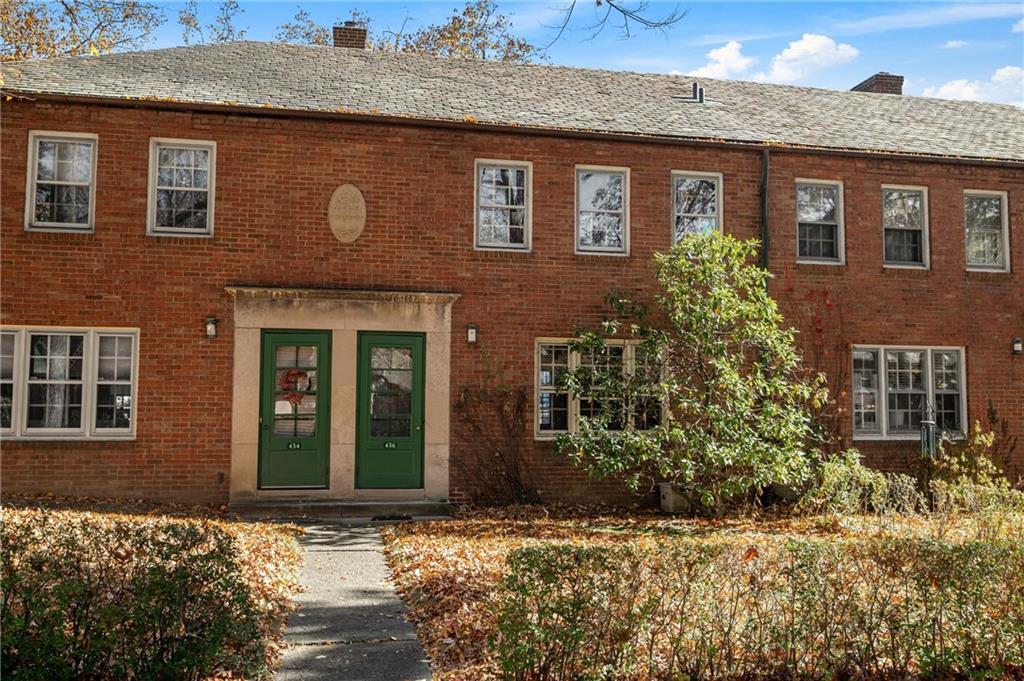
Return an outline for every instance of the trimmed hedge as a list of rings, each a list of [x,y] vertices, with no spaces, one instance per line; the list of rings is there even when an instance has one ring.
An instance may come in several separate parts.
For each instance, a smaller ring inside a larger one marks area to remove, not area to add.
[[[254,678],[266,674],[276,654],[275,642],[289,607],[299,555],[293,532],[202,520],[57,511],[4,509],[2,513],[2,663],[0,670],[4,679],[20,680],[101,679],[202,679],[219,672]],[[249,532],[259,534],[259,548]]]
[[[544,679],[931,678],[965,675],[979,678],[1020,672],[1024,659],[1024,545],[1009,541],[951,543],[919,538],[781,539],[757,542],[680,540],[671,543],[610,546],[546,545],[518,549],[509,556],[509,573],[497,598],[498,634],[493,643],[506,679]]]

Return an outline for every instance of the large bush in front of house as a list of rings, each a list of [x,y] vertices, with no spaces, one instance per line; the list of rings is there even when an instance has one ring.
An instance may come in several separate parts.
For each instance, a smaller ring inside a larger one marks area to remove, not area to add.
[[[785,328],[777,306],[766,290],[770,273],[754,264],[759,244],[714,232],[688,235],[667,254],[655,254],[654,265],[661,292],[655,299],[660,312],[653,323],[646,306],[614,295],[608,297],[615,313],[599,330],[579,331],[571,345],[579,358],[578,366],[563,377],[563,387],[579,397],[581,417],[575,431],[559,437],[558,448],[596,476],[624,478],[636,491],[649,483],[668,482],[707,507],[718,507],[750,491],[776,483],[796,486],[807,478],[815,445],[812,409],[828,398],[822,378],[808,379],[795,346],[793,330]],[[626,338],[628,351],[616,344]]]
[[[78,679],[204,679],[221,673],[252,679],[267,674],[276,656],[285,615],[290,608],[300,556],[293,531],[275,526],[137,515],[6,508],[2,510],[2,654],[0,670],[4,679],[51,681]]]

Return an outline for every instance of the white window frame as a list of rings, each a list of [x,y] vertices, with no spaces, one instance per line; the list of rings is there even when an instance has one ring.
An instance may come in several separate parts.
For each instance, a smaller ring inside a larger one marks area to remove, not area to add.
[[[212,238],[214,234],[215,214],[216,158],[217,145],[216,141],[172,138],[150,138],[147,199],[147,235],[157,237]],[[189,148],[209,151],[207,197],[207,227],[205,231],[160,227],[156,225],[157,202],[156,198],[157,190],[159,150],[161,146],[181,148]]]
[[[139,328],[97,327],[1,326],[0,331],[15,333],[14,385],[12,409],[12,429],[2,431],[2,440],[135,440],[138,411]],[[28,381],[31,357],[29,338],[33,334],[69,334],[85,336],[83,350],[83,369],[82,424],[79,429],[47,428],[31,428],[27,426]],[[95,424],[99,344],[99,337],[108,335],[127,336],[133,338],[131,391],[132,401],[132,413],[130,428],[97,428]]]
[[[533,195],[532,185],[533,177],[533,163],[528,161],[501,159],[477,158],[474,162],[473,201],[474,249],[479,251],[524,252],[528,253],[532,251],[532,237]],[[479,203],[479,193],[480,169],[485,166],[508,168],[524,168],[526,174],[524,187],[525,195],[524,209],[526,213],[524,221],[524,244],[518,245],[480,244]]]
[[[96,191],[97,181],[98,135],[94,133],[39,130],[28,130],[28,159],[26,173],[26,188],[24,230],[29,231],[75,233],[93,233],[95,229]],[[35,220],[35,201],[38,172],[38,149],[40,141],[68,142],[89,143],[92,147],[89,192],[89,212],[87,224],[82,225],[75,223],[43,222]]]
[[[932,356],[934,352],[959,352],[959,371],[961,428],[962,432],[946,434],[955,439],[963,438],[968,428],[966,366],[967,358],[965,346],[930,346],[854,344],[850,350],[851,386],[853,385],[852,358],[854,351],[876,351],[878,359],[878,371],[877,382],[879,393],[876,402],[878,412],[878,432],[853,431],[853,441],[919,441],[920,433],[904,433],[888,434],[888,406],[887,367],[886,352],[897,351],[923,352],[926,358],[925,377],[926,405],[934,405],[934,370]],[[855,386],[851,393],[850,423],[853,424],[853,415],[852,402]]]
[[[534,374],[533,415],[534,440],[549,441],[563,434],[577,431],[580,414],[580,397],[570,393],[568,401],[568,430],[540,430],[540,413],[539,400],[541,389],[539,368],[542,345],[560,345],[571,346],[573,339],[562,337],[541,337],[535,339],[533,370]],[[635,373],[636,348],[641,344],[636,340],[617,339],[606,339],[605,345],[623,347],[623,370],[628,375]],[[577,371],[581,366],[580,353],[569,347],[567,371]],[[662,420],[665,414],[665,405],[662,405]]]
[[[796,241],[795,246],[796,262],[800,264],[839,266],[846,266],[845,241],[845,188],[842,180],[832,180],[805,178],[796,178],[794,184],[794,220]],[[800,255],[799,234],[800,225],[799,210],[797,202],[797,190],[799,185],[815,185],[836,187],[838,199],[836,208],[837,226],[837,258],[812,258]],[[884,235],[883,237],[883,250],[884,248]]]
[[[677,202],[678,194],[676,190],[676,182],[678,178],[714,179],[715,183],[715,189],[716,209],[715,214],[716,230],[720,233],[724,233],[723,220],[723,199],[724,178],[722,173],[716,172],[681,170],[670,170],[670,189],[672,193],[671,204],[670,233],[670,241],[673,245],[677,243],[676,234],[676,220],[679,215]]]
[[[930,223],[929,194],[927,186],[923,186],[888,184],[882,184],[879,192],[882,235],[882,262],[884,268],[926,270],[930,269]],[[886,190],[918,191],[922,193],[922,263],[891,263],[886,260],[885,245],[885,212],[884,195]]]
[[[1010,257],[1008,201],[1008,191],[998,190],[964,189],[963,193],[964,209],[964,226],[965,264],[968,271],[1007,273],[1011,271]],[[1001,201],[1001,219],[1003,264],[999,266],[991,266],[972,264],[967,260],[969,256],[967,239],[966,208],[966,200],[968,196],[979,196],[998,197]]]
[[[596,165],[583,165],[577,164],[574,169],[574,222],[575,226],[574,245],[574,251],[576,255],[593,255],[626,257],[630,256],[630,213],[631,205],[630,186],[631,180],[629,167],[606,166]],[[624,175],[623,200],[623,244],[621,248],[598,247],[580,248],[580,231],[579,180],[580,172],[620,173]]]

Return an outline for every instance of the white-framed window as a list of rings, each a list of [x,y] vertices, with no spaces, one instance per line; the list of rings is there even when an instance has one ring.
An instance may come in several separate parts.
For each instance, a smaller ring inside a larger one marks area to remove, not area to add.
[[[842,182],[810,179],[796,179],[797,262],[820,264],[837,264],[841,265],[845,263],[843,187]]]
[[[530,250],[531,244],[532,202],[532,166],[530,162],[478,159],[475,163],[475,191],[474,195],[475,235],[475,247],[481,250]]]
[[[4,328],[0,332],[0,414],[0,426],[5,438],[44,439],[102,439],[135,437],[139,330],[50,327]]]
[[[25,230],[91,232],[94,228],[98,136],[94,134],[31,130],[29,134],[26,193]]]
[[[722,220],[722,174],[690,171],[672,171],[671,176],[673,192],[673,243],[677,242],[687,233],[721,230]]]
[[[859,346],[852,348],[852,389],[854,438],[859,439],[917,439],[920,435],[920,425],[929,407],[933,409],[938,430],[956,437],[965,433],[966,395],[964,356],[963,347]]]
[[[576,252],[612,255],[629,255],[629,183],[630,175],[629,168],[596,166],[576,166]]]
[[[967,269],[1005,272],[1010,270],[1009,255],[1009,233],[1007,195],[1006,191],[964,190],[964,201],[966,258]]]
[[[571,348],[571,341],[564,338],[539,338],[535,344],[535,407],[534,430],[536,439],[551,439],[562,433],[575,431],[580,417],[591,417],[604,412],[604,400],[621,401],[622,397],[610,396],[605,397],[593,396],[583,399],[560,388],[560,379],[565,374],[583,367],[619,368],[628,375],[658,370],[657,364],[644,357],[641,347],[636,341],[608,340],[604,351],[596,356],[592,353],[581,353]],[[644,400],[633,406],[629,425],[638,429],[649,429],[661,423],[663,407],[659,398],[653,395],[650,400]],[[623,428],[623,423],[612,423],[608,426],[613,430]]]
[[[194,236],[205,237],[212,236],[214,223],[216,156],[216,143],[211,141],[158,138],[151,138],[150,145],[147,233],[151,235]]]
[[[926,187],[894,185],[882,185],[883,265],[890,267],[928,268],[929,262],[928,191]]]

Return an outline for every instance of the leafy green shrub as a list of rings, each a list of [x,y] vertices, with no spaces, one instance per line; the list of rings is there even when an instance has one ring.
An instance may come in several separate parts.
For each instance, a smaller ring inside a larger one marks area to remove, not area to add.
[[[608,546],[545,545],[518,549],[509,556],[509,573],[498,596],[498,633],[492,642],[506,679],[577,679],[896,678],[999,674],[1024,664],[1024,545],[1008,541],[950,543],[918,538],[875,537],[843,540],[799,539],[760,540],[753,546],[741,540],[679,540],[669,543]]]
[[[256,576],[250,560],[250,543],[216,521],[55,511],[4,509],[2,519],[3,556],[2,561],[2,674],[5,679],[22,680],[166,678],[201,679],[221,671],[252,677],[264,674],[273,655],[272,635],[279,629],[288,606],[289,560],[280,566],[285,574]],[[279,545],[256,550],[285,552],[289,558],[293,537]],[[285,588],[260,582],[278,579]]]
[[[925,509],[925,501],[914,478],[903,474],[887,473],[863,466],[858,450],[850,449],[825,459],[818,466],[811,487],[803,494],[798,504],[798,510],[812,513],[847,514],[888,513],[913,514]]]

